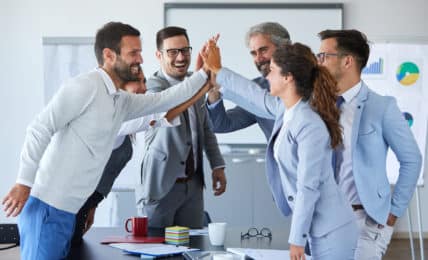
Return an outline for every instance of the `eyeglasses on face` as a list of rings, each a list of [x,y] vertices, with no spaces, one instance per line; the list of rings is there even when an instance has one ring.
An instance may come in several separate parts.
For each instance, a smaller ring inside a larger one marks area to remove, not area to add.
[[[317,54],[316,55],[317,59],[319,63],[323,63],[325,61],[326,57],[333,56],[342,56],[346,54],[337,53],[333,53],[321,52]]]
[[[241,239],[255,237],[265,237],[272,238],[272,234],[270,229],[265,227],[263,228],[259,231],[257,228],[253,227],[251,228],[249,228],[247,232],[243,234],[241,231]]]
[[[192,51],[192,47],[188,46],[189,47],[179,48],[175,48],[160,50],[166,52],[169,57],[173,58],[177,56],[181,52],[182,55],[185,56],[190,56]]]

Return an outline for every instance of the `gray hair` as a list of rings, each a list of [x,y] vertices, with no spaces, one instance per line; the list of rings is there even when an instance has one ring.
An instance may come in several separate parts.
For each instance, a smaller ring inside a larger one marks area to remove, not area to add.
[[[265,22],[252,26],[247,33],[245,39],[247,47],[249,47],[249,42],[251,37],[258,34],[262,34],[265,35],[270,36],[270,39],[274,45],[278,47],[279,46],[284,44],[291,43],[290,36],[287,30],[283,26],[278,23],[274,22]]]

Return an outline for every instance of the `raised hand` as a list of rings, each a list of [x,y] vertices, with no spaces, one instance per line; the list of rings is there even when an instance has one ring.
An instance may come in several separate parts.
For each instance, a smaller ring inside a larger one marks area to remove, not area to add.
[[[201,55],[201,53],[205,53],[207,51],[209,42],[212,41],[216,43],[217,43],[218,40],[220,36],[220,34],[216,34],[216,35],[210,38],[203,46],[198,54],[195,67],[195,71],[197,71],[202,68],[203,68],[203,59]],[[206,68],[203,69],[207,70]]]

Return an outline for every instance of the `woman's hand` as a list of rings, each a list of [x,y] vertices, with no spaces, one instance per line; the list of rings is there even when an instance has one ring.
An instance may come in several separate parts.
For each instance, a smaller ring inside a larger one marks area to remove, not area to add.
[[[290,260],[305,260],[304,247],[300,246],[292,245],[290,245]]]

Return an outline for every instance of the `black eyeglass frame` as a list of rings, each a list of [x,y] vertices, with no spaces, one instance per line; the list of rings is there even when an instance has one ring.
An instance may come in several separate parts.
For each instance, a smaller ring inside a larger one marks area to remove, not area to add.
[[[160,51],[167,53],[168,57],[173,58],[177,57],[180,52],[183,56],[190,56],[192,52],[192,47],[190,46],[186,46],[188,47],[178,48],[163,49]]]
[[[256,237],[260,237],[273,239],[272,238],[272,233],[270,229],[265,227],[263,227],[260,231],[256,228],[254,227],[250,227],[247,232],[243,234],[241,231],[241,239]]]

